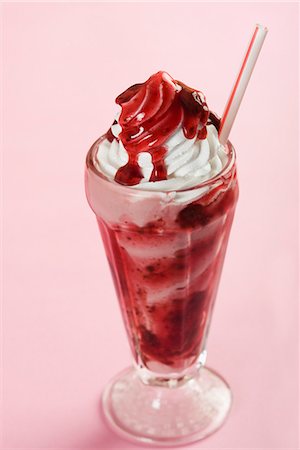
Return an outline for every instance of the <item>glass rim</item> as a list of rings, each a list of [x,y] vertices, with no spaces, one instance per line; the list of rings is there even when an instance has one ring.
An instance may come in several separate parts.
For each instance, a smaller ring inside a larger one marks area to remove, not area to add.
[[[232,143],[228,140],[225,146],[228,150],[227,154],[228,158],[227,162],[220,172],[219,172],[213,177],[207,180],[205,180],[193,186],[186,188],[179,189],[161,190],[154,190],[138,188],[120,184],[116,182],[112,179],[108,177],[104,174],[97,168],[96,155],[98,148],[99,144],[106,138],[106,135],[103,135],[94,142],[90,148],[87,154],[86,159],[86,167],[91,170],[101,179],[105,182],[112,184],[116,187],[126,191],[127,190],[132,194],[139,194],[139,193],[144,195],[148,193],[153,195],[158,194],[169,194],[173,192],[188,192],[203,188],[212,185],[217,181],[226,175],[234,165],[236,160],[236,154],[235,149]]]

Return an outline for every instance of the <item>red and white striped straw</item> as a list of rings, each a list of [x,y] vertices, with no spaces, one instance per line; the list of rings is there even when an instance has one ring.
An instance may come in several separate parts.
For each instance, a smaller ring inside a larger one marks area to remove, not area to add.
[[[256,27],[248,48],[236,81],[227,103],[221,120],[219,134],[219,140],[222,145],[225,145],[227,141],[236,116],[245,92],[255,65],[267,33],[267,28],[261,25],[256,25]]]

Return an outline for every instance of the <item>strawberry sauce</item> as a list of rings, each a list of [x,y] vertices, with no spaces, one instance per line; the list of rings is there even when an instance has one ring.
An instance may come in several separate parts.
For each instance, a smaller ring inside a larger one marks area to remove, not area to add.
[[[127,164],[118,170],[114,180],[123,185],[137,185],[144,176],[138,163],[138,157],[141,152],[150,152],[154,168],[149,181],[158,181],[167,179],[167,173],[164,161],[164,157],[166,153],[165,143],[180,125],[187,139],[192,139],[197,135],[197,139],[205,139],[207,134],[206,126],[210,114],[204,96],[201,92],[187,86],[181,82],[173,79],[165,72],[160,71],[149,78],[146,82],[133,85],[116,98],[116,103],[120,105],[122,109],[119,121],[122,130],[118,137],[122,142],[128,154],[129,159]],[[106,136],[111,142],[114,138],[110,130]]]

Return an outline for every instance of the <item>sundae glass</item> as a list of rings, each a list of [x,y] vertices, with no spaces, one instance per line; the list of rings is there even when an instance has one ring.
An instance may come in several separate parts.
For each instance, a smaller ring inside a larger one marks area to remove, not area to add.
[[[231,404],[231,392],[223,378],[205,365],[207,339],[238,195],[235,149],[227,138],[237,109],[232,95],[226,110],[226,120],[220,119],[209,108],[203,93],[172,78],[167,72],[160,71],[144,82],[132,86],[116,98],[120,110],[108,131],[93,144],[87,155],[85,178],[87,199],[96,216],[116,290],[133,357],[133,367],[127,369],[110,382],[103,393],[103,408],[106,419],[116,432],[135,441],[165,445],[183,444],[203,438],[214,431],[223,423]],[[257,35],[250,46],[257,42]]]

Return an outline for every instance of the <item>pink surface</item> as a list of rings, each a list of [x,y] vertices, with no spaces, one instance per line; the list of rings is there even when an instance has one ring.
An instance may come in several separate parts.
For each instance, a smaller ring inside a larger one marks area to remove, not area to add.
[[[3,356],[3,448],[135,449],[106,429],[99,412],[100,393],[106,382],[131,361],[125,333],[95,220],[85,200],[83,184],[84,155],[91,143],[108,128],[116,111],[114,97],[133,82],[143,81],[158,69],[168,70],[172,76],[204,91],[211,108],[221,114],[254,25],[258,21],[268,26],[270,30],[231,136],[237,150],[241,193],[210,335],[208,364],[221,372],[228,379],[234,394],[234,405],[226,425],[215,435],[189,448],[283,448],[297,448],[297,266],[296,241],[297,219],[297,106],[298,94],[297,47],[298,7],[296,3],[152,4],[50,3],[38,4],[6,3],[3,8],[4,35],[4,247]]]

